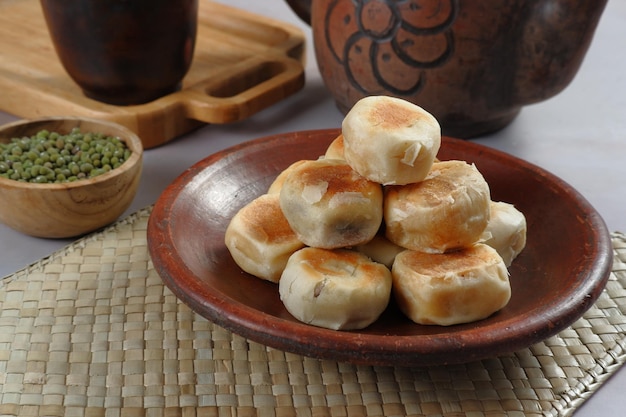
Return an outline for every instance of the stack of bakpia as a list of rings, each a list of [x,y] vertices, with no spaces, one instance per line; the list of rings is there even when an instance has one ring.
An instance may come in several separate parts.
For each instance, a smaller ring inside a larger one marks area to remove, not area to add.
[[[415,323],[426,325],[451,325],[476,321],[492,315],[508,303],[511,291],[507,269],[526,244],[526,221],[524,215],[509,203],[492,201],[488,184],[475,166],[461,160],[439,161],[437,156],[441,143],[441,129],[436,119],[420,107],[400,99],[384,96],[371,96],[358,101],[343,119],[342,132],[319,159],[297,161],[279,174],[266,193],[243,207],[232,219],[225,233],[225,243],[236,263],[245,271],[255,276],[278,284],[280,299],[295,318],[307,324],[338,330],[362,329],[376,321],[393,298],[403,313]]]

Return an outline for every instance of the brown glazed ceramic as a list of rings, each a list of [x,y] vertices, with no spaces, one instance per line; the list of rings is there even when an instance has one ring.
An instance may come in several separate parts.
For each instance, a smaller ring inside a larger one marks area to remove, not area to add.
[[[247,338],[275,348],[308,356],[362,364],[419,366],[471,361],[521,349],[555,334],[575,321],[593,304],[603,289],[613,266],[610,236],[602,219],[582,196],[565,183],[544,170],[516,158],[471,142],[444,138],[439,156],[443,159],[464,159],[475,163],[490,183],[493,199],[514,203],[526,216],[528,221],[527,246],[511,267],[512,299],[503,310],[482,321],[449,327],[416,325],[406,318],[392,305],[371,327],[357,331],[336,331],[311,326],[299,322],[288,313],[280,301],[277,285],[245,274],[233,261],[224,243],[225,230],[232,216],[245,204],[265,192],[278,173],[297,160],[318,158],[339,130],[321,130],[278,135],[243,144],[212,155],[187,170],[166,189],[156,203],[148,224],[148,245],[155,268],[166,284],[179,298],[204,317]]]
[[[574,77],[585,55],[607,0],[490,0],[472,1],[450,0],[414,0],[410,1],[382,0],[359,1],[347,0],[287,0],[295,12],[312,26],[315,51],[322,78],[343,112],[366,95],[392,95],[414,102],[434,114],[441,124],[445,135],[467,138],[498,130],[511,122],[523,106],[550,98],[565,88]]]
[[[40,0],[49,31],[58,56],[67,73],[81,88],[86,96],[109,104],[122,105],[139,104],[148,102],[179,89],[183,78],[190,67],[196,39],[198,0]]]

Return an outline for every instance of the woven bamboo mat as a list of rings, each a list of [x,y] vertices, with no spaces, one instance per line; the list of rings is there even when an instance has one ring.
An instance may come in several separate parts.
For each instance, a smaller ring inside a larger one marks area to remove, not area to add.
[[[569,416],[626,360],[626,235],[612,234],[616,257],[613,272],[606,289],[594,306],[570,328],[532,347],[500,357],[467,364],[432,368],[366,367],[309,358],[272,349],[247,340],[213,324],[192,312],[164,287],[149,258],[145,237],[150,207],[81,240],[0,282],[0,416],[174,417],[199,416],[473,416]]]

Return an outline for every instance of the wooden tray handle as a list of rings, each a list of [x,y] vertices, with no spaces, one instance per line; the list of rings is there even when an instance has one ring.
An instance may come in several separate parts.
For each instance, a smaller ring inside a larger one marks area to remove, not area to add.
[[[220,124],[242,120],[280,101],[301,89],[305,82],[304,71],[300,62],[294,59],[281,57],[268,60],[268,57],[247,60],[221,76],[217,76],[179,92],[186,112],[185,116],[202,122]]]

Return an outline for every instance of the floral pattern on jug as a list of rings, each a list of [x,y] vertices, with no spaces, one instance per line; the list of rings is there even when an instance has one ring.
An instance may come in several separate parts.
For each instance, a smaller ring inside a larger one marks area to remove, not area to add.
[[[365,94],[378,94],[384,91],[399,95],[415,94],[422,88],[427,78],[427,69],[441,66],[450,58],[454,50],[454,37],[451,26],[457,16],[458,8],[458,0],[391,1],[373,0],[336,0],[329,5],[325,20],[325,41],[334,58],[345,70],[347,78],[354,87]],[[331,36],[330,28],[334,28],[344,26],[340,32],[350,36],[344,37]],[[365,54],[371,57],[370,66],[362,66],[363,60],[351,58]],[[419,27],[410,22],[422,22]]]

